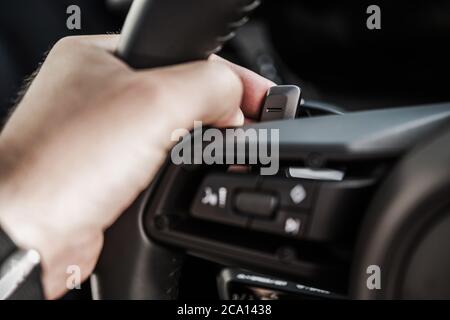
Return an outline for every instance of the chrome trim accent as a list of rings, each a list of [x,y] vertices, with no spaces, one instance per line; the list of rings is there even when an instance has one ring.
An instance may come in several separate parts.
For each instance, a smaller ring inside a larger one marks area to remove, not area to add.
[[[241,8],[241,12],[248,13],[252,11],[261,5],[261,1],[259,0],[254,0],[254,1],[247,5]]]
[[[223,46],[224,45],[220,45],[211,50],[207,52],[207,56],[218,53],[218,52],[222,50]]]
[[[229,25],[230,28],[235,29],[239,28],[246,24],[249,20],[249,18],[245,16],[241,19],[237,21],[233,22],[232,21]]]
[[[230,32],[230,33],[224,36],[221,36],[217,38],[218,43],[219,42],[222,42],[223,43],[228,41],[235,37],[236,33],[234,32]]]
[[[100,289],[98,278],[96,274],[95,273],[91,275],[89,280],[90,282],[92,299],[95,300],[101,300]]]
[[[40,264],[41,258],[40,254],[35,250],[31,249],[32,250],[19,250],[12,254],[3,264],[0,271],[0,300],[4,300],[11,296],[26,279],[30,275],[34,268]]]
[[[315,180],[336,181],[343,181],[345,174],[343,171],[330,169],[320,169],[302,168],[290,167],[288,170],[289,176],[293,178],[298,178]]]

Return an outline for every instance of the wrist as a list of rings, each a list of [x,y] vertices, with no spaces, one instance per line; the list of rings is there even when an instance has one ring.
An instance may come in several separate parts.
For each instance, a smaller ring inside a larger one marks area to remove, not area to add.
[[[66,224],[55,221],[51,197],[37,199],[30,190],[34,189],[26,186],[27,174],[25,170],[20,169],[21,161],[17,154],[7,149],[5,144],[0,143],[1,155],[8,155],[0,159],[0,170],[1,174],[0,183],[0,226],[11,239],[18,248],[25,250],[35,250],[39,253],[41,260],[41,276],[45,297],[51,299],[59,297],[66,290],[66,271],[68,266],[76,264],[85,269],[85,260],[83,256],[83,248],[87,243],[85,234],[77,234]],[[46,193],[40,188],[41,195]]]
[[[0,216],[0,224],[4,230],[18,247],[25,250],[36,250],[39,254],[41,258],[42,278],[41,277],[45,297],[48,299],[54,299],[60,297],[68,288],[66,282],[69,276],[68,271],[69,266],[77,266],[81,272],[80,277],[80,281],[86,278],[92,271],[101,248],[102,242],[102,236],[101,232],[90,232],[68,233],[67,230],[58,230],[58,226],[50,226],[33,222],[15,218],[13,214],[2,214]],[[0,211],[3,211],[5,207],[1,206]],[[10,209],[6,206],[6,210]]]

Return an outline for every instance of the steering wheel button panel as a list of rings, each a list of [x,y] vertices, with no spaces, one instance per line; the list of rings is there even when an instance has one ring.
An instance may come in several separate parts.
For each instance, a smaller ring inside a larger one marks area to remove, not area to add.
[[[278,195],[280,200],[280,207],[285,208],[289,208],[294,211],[298,209],[310,209],[313,204],[314,195],[316,183],[312,181],[307,181],[300,179],[277,178],[273,177],[263,177],[260,189],[265,192],[271,192]]]
[[[206,176],[197,192],[196,196],[191,207],[191,213],[193,217],[205,220],[243,227],[247,226],[248,219],[245,215],[241,215],[236,209],[232,199],[235,199],[236,195],[243,190],[251,190],[256,188],[257,181],[257,177],[252,175],[226,174],[217,173]],[[245,207],[245,203],[241,204]],[[241,203],[246,199],[244,198]]]

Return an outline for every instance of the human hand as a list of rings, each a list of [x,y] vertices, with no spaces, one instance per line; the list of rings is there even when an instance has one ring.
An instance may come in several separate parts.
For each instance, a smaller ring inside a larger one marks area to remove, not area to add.
[[[178,128],[191,129],[195,120],[214,126],[237,126],[242,124],[245,116],[256,118],[266,91],[273,83],[215,56],[207,62],[197,62],[172,67],[141,71],[132,70],[113,55],[118,36],[66,37],[53,48],[32,84],[0,135],[0,224],[20,247],[37,249],[42,257],[44,290],[47,298],[57,298],[66,291],[66,270],[69,265],[77,265],[81,268],[83,280],[87,278],[94,268],[102,247],[103,233],[150,183],[172,146],[171,133]]]

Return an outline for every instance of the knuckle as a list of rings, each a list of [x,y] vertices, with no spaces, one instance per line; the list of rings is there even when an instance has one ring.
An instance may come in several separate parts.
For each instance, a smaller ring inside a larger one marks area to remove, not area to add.
[[[48,56],[50,57],[59,56],[69,56],[73,58],[74,59],[76,59],[77,55],[73,53],[79,53],[82,42],[80,39],[80,36],[69,36],[71,37],[66,37],[62,38],[59,40],[57,42],[51,49]]]
[[[64,49],[71,48],[76,45],[79,45],[81,41],[81,36],[67,36],[69,37],[64,37],[58,40],[54,47],[54,49]]]
[[[166,96],[165,90],[165,86],[155,79],[143,76],[137,76],[136,74],[132,74],[128,76],[124,86],[121,91],[128,97],[135,99],[140,98],[146,101],[151,101],[156,102],[162,100],[164,96]]]
[[[206,63],[208,68],[212,75],[212,76],[223,89],[239,93],[243,91],[243,86],[241,81],[238,75],[229,67],[225,64],[219,61],[208,61]]]
[[[206,63],[210,73],[211,73],[211,78],[215,80],[217,86],[221,88],[221,93],[227,97],[236,97],[236,99],[240,99],[243,93],[243,85],[241,80],[239,76],[228,66],[224,63],[219,61],[208,61]],[[230,101],[230,103],[234,104],[234,101]]]

